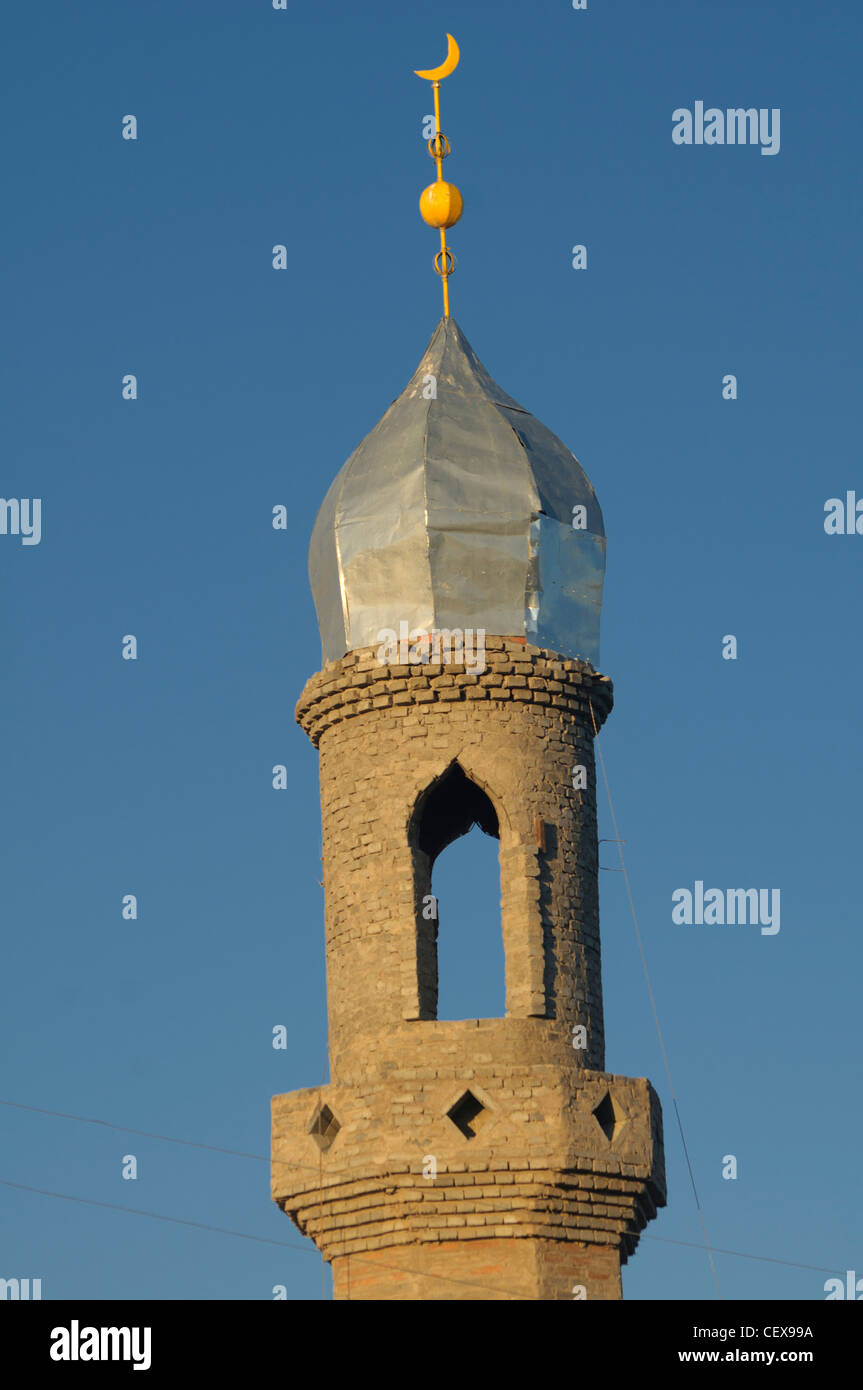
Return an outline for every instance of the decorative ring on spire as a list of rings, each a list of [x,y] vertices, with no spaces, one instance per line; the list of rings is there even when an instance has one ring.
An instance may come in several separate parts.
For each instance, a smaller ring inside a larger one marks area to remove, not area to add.
[[[451,152],[450,144],[446,135],[441,132],[428,140],[428,150],[431,157],[436,160],[446,158]]]
[[[434,261],[434,266],[437,273],[442,277],[447,277],[454,272],[457,266],[457,262],[451,247],[447,247],[435,254]],[[443,256],[443,267],[440,261]]]

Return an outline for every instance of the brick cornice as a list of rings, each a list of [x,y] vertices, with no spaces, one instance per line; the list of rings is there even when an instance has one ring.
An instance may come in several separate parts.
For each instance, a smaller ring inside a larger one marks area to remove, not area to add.
[[[591,707],[599,730],[613,706],[612,680],[594,670],[590,664],[504,638],[486,637],[486,670],[481,674],[472,673],[461,663],[381,664],[373,647],[350,652],[340,660],[328,663],[307,681],[296,708],[296,719],[316,747],[326,730],[342,721],[382,709],[456,701],[513,702],[551,706],[568,711],[591,731]]]

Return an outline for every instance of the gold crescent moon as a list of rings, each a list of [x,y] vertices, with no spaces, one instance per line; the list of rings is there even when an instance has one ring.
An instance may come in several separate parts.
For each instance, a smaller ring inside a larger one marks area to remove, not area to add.
[[[451,34],[447,34],[448,44],[448,51],[447,56],[443,63],[437,68],[425,70],[415,70],[415,75],[431,81],[438,81],[450,75],[458,65],[460,57],[459,45]]]

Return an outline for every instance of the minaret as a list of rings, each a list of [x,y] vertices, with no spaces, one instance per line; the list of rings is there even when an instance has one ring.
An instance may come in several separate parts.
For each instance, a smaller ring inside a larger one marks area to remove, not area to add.
[[[449,146],[440,129],[438,84],[459,62],[452,38],[442,68],[418,74],[434,82],[436,134],[428,144],[439,176],[420,202],[425,219],[440,229],[445,312],[411,381],[334,479],[313,529],[309,564],[325,663],[303,690],[296,717],[320,753],[331,1081],[273,1098],[272,1196],[332,1264],[335,1298],[441,1300],[621,1298],[620,1268],[665,1197],[661,1110],[649,1081],[606,1074],[601,990],[594,737],[613,706],[611,682],[596,670],[606,537],[594,489],[569,449],[492,381],[449,312],[448,279],[455,265],[445,235],[461,213],[461,196],[440,174]],[[500,841],[501,927],[506,957],[506,1017],[452,1021],[437,1020],[437,934],[433,870],[439,852],[475,824]]]

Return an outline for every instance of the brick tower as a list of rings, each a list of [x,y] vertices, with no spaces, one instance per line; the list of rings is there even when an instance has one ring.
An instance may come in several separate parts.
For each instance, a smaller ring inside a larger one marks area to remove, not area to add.
[[[320,753],[331,1081],[273,1098],[272,1196],[333,1266],[335,1298],[440,1300],[621,1298],[620,1268],[665,1197],[661,1111],[650,1082],[605,1073],[600,958],[594,733],[612,709],[611,683],[596,670],[605,542],[598,499],[577,461],[561,442],[490,379],[452,318],[443,317],[411,382],[339,472],[322,506],[311,538],[310,569],[325,662],[303,690],[296,717]],[[505,1018],[437,1020],[437,934],[432,873],[437,854],[475,824],[499,840],[502,930],[506,961]]]

